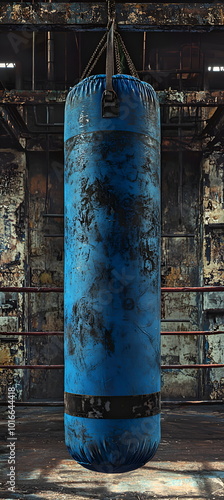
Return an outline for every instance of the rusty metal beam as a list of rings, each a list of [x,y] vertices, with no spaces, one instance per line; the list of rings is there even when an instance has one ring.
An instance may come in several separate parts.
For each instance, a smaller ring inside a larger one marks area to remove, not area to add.
[[[161,105],[177,107],[216,107],[224,105],[224,91],[220,90],[216,91],[187,91],[166,90],[162,91],[156,91]],[[68,91],[60,91],[48,90],[44,91],[40,90],[35,91],[13,90],[10,91],[6,90],[0,90],[0,104],[15,105],[59,104],[65,103]]]
[[[197,369],[204,368],[202,369],[213,368],[219,368],[224,367],[224,364],[218,364],[212,363],[210,364],[189,364],[165,365],[161,365],[161,369],[165,369],[163,370],[169,369],[173,369],[177,370],[184,369]]]
[[[44,286],[38,287],[16,287],[9,286],[11,287],[2,287],[1,285],[0,290],[2,292],[19,292],[23,293],[25,292],[30,293],[28,292],[35,293],[52,293],[50,292],[62,293],[63,291],[63,287],[42,287]]]
[[[26,145],[26,139],[22,137],[21,138],[21,133],[15,120],[6,106],[0,106],[0,119],[6,131],[8,132],[15,142],[17,146],[21,149],[25,149]]]
[[[45,364],[41,365],[7,365],[1,364],[0,367],[0,369],[64,369],[64,365],[49,365]]]
[[[0,338],[1,340],[1,335],[8,336],[13,336],[17,335],[22,336],[50,336],[59,335],[63,336],[64,334],[65,333],[61,331],[55,332],[34,332],[9,332],[3,331],[5,332],[0,332]]]
[[[172,292],[170,293],[177,292],[200,292],[204,293],[209,292],[224,292],[224,286],[204,286],[194,287],[189,286],[185,287],[162,287],[161,290],[163,292]]]
[[[182,91],[172,90],[168,91],[164,90],[165,91],[158,91],[157,93],[161,105],[176,106],[181,107],[179,106],[188,107],[216,107],[224,104],[224,91]]]
[[[187,151],[200,151],[201,153],[202,147],[202,141],[193,136],[193,134],[190,136],[185,136],[181,137],[181,139],[177,136],[178,137],[166,136],[162,137],[162,150],[163,152],[174,151],[180,151],[178,150]]]
[[[162,330],[161,335],[169,335],[173,336],[180,335],[194,335],[192,336],[199,335],[211,335],[224,334],[224,330],[210,331],[181,331],[175,330],[177,331],[163,331]],[[39,331],[31,332],[10,332],[2,331],[4,332],[0,332],[0,338],[1,340],[1,335],[13,336],[17,335],[22,336],[49,336],[56,335],[63,336],[64,332],[60,331],[54,332],[43,332]]]
[[[212,335],[223,334],[224,332],[223,330],[219,330],[221,331],[163,331],[162,330],[161,335],[169,335],[173,336],[178,335],[194,335],[192,336],[199,335]]]
[[[0,103],[3,104],[12,105],[10,104],[17,105],[52,104],[61,104],[65,102],[68,92],[69,91],[55,91],[53,90],[38,91],[10,90],[12,91],[5,90],[0,90]]]
[[[204,144],[206,140],[206,151],[213,150],[218,141],[222,143],[223,139],[224,119],[224,106],[219,106],[221,107],[218,107],[209,120],[206,126],[203,130],[201,134],[201,140],[203,137],[204,141]]]
[[[124,30],[155,31],[190,31],[210,31],[214,29],[223,29],[224,25],[224,6],[219,1],[211,4],[205,3],[179,3],[181,4],[155,3],[142,4],[134,3],[116,3],[117,24],[119,28]],[[52,30],[89,30],[93,29],[101,30],[105,28],[107,24],[107,6],[106,2],[49,3],[16,3],[0,3],[0,17],[1,29],[10,30],[22,30],[26,29],[47,31]]]
[[[209,292],[224,292],[224,286],[201,286],[195,287],[188,286],[184,287],[161,287],[161,292],[200,292],[204,293]],[[11,286],[7,287],[1,286],[0,289],[1,292],[20,292],[25,293],[23,292],[40,293],[48,293],[53,292],[62,293],[63,291],[63,287],[42,287],[44,286],[36,287],[13,287]]]
[[[162,400],[161,402],[162,406],[177,405],[211,405],[224,405],[224,401],[222,400],[198,400],[200,401],[192,400],[168,400],[164,401]],[[58,401],[60,400],[56,401],[14,401],[14,405],[17,406],[40,407],[63,407],[64,405],[64,401]],[[7,406],[9,405],[8,401],[2,401],[4,400],[0,401],[0,406]]]
[[[204,369],[211,368],[219,368],[224,367],[224,364],[217,364],[214,363],[210,364],[186,364],[180,365],[182,364],[176,365],[161,365],[161,369],[176,369],[180,370],[181,369],[195,369],[206,368]],[[8,365],[0,364],[0,369],[64,369],[64,365],[44,365],[46,364],[40,365]]]
[[[15,406],[19,406],[38,407],[63,407],[64,405],[64,401],[13,401],[13,405]],[[1,399],[0,403],[0,407],[3,406],[7,406],[7,408],[9,404],[8,401],[2,401]]]

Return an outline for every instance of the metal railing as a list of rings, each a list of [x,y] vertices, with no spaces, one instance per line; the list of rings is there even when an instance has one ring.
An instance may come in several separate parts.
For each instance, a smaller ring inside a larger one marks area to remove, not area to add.
[[[0,292],[36,293],[62,293],[64,289],[61,287],[12,287],[0,287]],[[185,287],[162,287],[161,292],[175,293],[178,292],[198,292],[202,293],[209,292],[224,292],[224,286],[208,286],[192,287],[189,286]],[[204,364],[161,365],[161,369],[166,370],[195,369],[207,369],[224,367],[224,364],[212,363],[207,363]],[[1,364],[0,369],[63,369],[65,365],[49,365],[45,364],[41,365],[13,365]],[[224,330],[216,331],[165,331],[161,332],[161,335],[210,335],[223,334]],[[0,332],[0,335],[19,335],[28,336],[63,335],[63,332]]]

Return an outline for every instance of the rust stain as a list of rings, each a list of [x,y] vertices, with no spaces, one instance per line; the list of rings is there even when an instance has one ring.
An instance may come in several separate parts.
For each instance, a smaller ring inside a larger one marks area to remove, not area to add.
[[[166,286],[176,286],[183,282],[182,272],[180,267],[170,267],[168,274],[166,274],[165,282]]]
[[[213,400],[224,400],[224,377],[223,377],[218,381],[219,380],[214,380],[212,384],[213,385],[213,389],[210,395],[210,398]]]
[[[4,364],[6,365],[12,363],[13,365],[13,358],[10,351],[10,347],[8,346],[4,346],[4,344],[1,348],[0,355],[0,364]]]
[[[44,175],[40,174],[36,174],[32,179],[30,185],[30,192],[32,195],[39,194],[45,194],[46,192],[46,178]]]
[[[40,283],[43,284],[51,284],[53,283],[52,274],[48,272],[44,271],[46,272],[41,273],[39,279]]]

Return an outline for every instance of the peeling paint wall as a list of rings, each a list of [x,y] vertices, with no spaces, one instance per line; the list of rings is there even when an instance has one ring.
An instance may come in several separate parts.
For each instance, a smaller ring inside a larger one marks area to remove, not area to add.
[[[0,202],[1,284],[5,286],[63,286],[63,238],[55,235],[63,235],[63,217],[48,218],[43,215],[48,213],[63,214],[63,158],[61,153],[28,152],[26,161],[24,153],[5,149],[1,154]],[[213,153],[206,154],[200,166],[200,156],[198,152],[185,152],[181,160],[178,152],[164,152],[162,167],[162,209],[163,215],[162,234],[162,286],[176,286],[219,285],[223,284],[224,262],[223,169],[223,156],[219,143]],[[0,331],[63,331],[63,294],[21,294],[0,292]],[[215,293],[199,294],[187,293],[171,294],[165,293],[162,298],[162,331],[206,329],[219,331],[224,329],[224,318],[223,295]],[[223,369],[205,370],[184,370],[163,371],[163,399],[194,399],[201,398],[222,399],[224,392]],[[10,337],[4,334],[0,356],[1,364],[63,364],[63,340],[62,336],[36,337]],[[213,336],[162,336],[162,364],[187,364],[208,362],[223,363],[223,335]],[[61,370],[20,370],[16,371],[0,370],[1,399],[5,399],[7,384],[16,385],[18,399],[61,399],[63,394],[63,374]]]
[[[26,181],[26,161],[25,154],[21,152],[10,150],[5,150],[0,152],[0,258],[0,268],[1,286],[23,286],[25,281],[27,248],[27,232],[26,209],[25,193]],[[26,320],[26,310],[25,299],[23,294],[0,292],[0,332],[6,332],[21,331],[25,328]],[[1,338],[0,364],[23,364],[26,354],[24,339],[23,337],[2,335]],[[21,400],[23,392],[24,386],[23,370],[8,370],[0,369],[0,398],[5,399],[8,385],[12,384],[16,388],[17,398]]]
[[[223,285],[224,277],[224,230],[223,189],[223,177],[224,159],[222,150],[223,146],[219,142],[212,153],[206,154],[203,160],[202,165],[203,195],[203,253],[202,257],[203,261],[203,279],[205,285]],[[204,328],[210,330],[219,331],[224,330],[224,294],[212,292],[203,295],[203,314]],[[224,399],[224,385],[223,368],[216,369],[206,370],[203,381],[204,395],[212,399]],[[224,355],[224,348],[223,335],[217,333],[217,335],[205,337],[204,344],[204,350],[205,362],[212,363],[223,363]]]
[[[50,159],[46,153],[30,153],[27,158],[25,153],[5,150],[0,153],[0,207],[1,213],[0,218],[1,286],[63,286],[63,237],[51,238],[50,234],[63,234],[63,218],[52,219],[44,217],[44,213],[60,213],[63,209],[63,157],[58,153],[52,153]],[[36,294],[0,292],[0,332],[27,331],[63,331],[63,294]],[[63,336],[37,337],[11,336],[3,335],[0,354],[0,364],[63,364]],[[7,370],[0,370],[0,399],[6,399],[7,386],[13,384],[17,390],[17,399],[62,399],[63,393],[63,370]]]
[[[30,286],[46,286],[51,287],[63,285],[63,218],[47,218],[45,214],[63,214],[63,156],[59,153],[51,153],[49,157],[48,153],[32,152],[28,156],[29,215],[29,252]],[[33,331],[63,331],[63,293],[41,293],[39,294],[30,294],[28,307],[29,313],[29,329]],[[30,370],[28,398],[46,398],[63,399],[63,375],[62,370],[53,370]],[[63,364],[63,336],[43,336],[28,339],[28,358],[29,364]],[[62,237],[50,237],[60,233]]]
[[[223,67],[224,44],[218,31],[210,29],[214,22],[221,26],[223,7],[203,7],[203,12],[194,5],[186,9],[177,5],[169,16],[171,7],[166,5],[156,11],[153,5],[144,4],[144,10],[125,4],[118,8],[119,15],[130,17],[128,23],[121,18],[119,23],[132,31],[123,36],[141,78],[151,82],[158,91],[161,106],[163,141],[162,178],[162,286],[223,285],[224,269],[223,144],[214,141],[222,136],[222,118],[215,118],[216,112],[222,112],[223,98],[223,71],[208,71],[209,66]],[[17,70],[2,70],[4,90],[0,90],[2,105],[0,131],[0,159],[0,225],[1,285],[63,286],[63,217],[44,217],[47,213],[63,214],[63,156],[62,151],[63,105],[69,86],[77,82],[92,53],[92,47],[97,45],[102,35],[101,31],[81,32],[74,36],[74,30],[66,33],[55,31],[53,35],[55,53],[54,82],[48,82],[45,53],[47,49],[45,33],[38,31],[35,36],[35,93],[29,91],[32,87],[32,32],[25,31],[26,21],[31,27],[33,14],[45,16],[45,21],[49,23],[51,6],[33,6],[27,15],[23,4],[11,9],[17,10],[13,21],[7,4],[0,15],[5,23],[0,38],[2,60],[17,61]],[[63,294],[20,294],[0,293],[0,331],[63,331]],[[224,330],[223,294],[167,293],[162,295],[162,331]],[[163,399],[220,399],[224,393],[223,370],[166,370],[163,374]],[[223,362],[223,336],[162,336],[162,364],[189,364],[209,362]],[[63,364],[63,336],[9,338],[5,335],[3,339],[0,361],[6,364]],[[6,384],[15,382],[20,399],[63,399],[63,374],[61,370],[24,370],[8,371],[0,371],[1,390],[0,397],[5,399]],[[28,18],[20,25],[21,31],[7,31],[21,11]],[[143,34],[135,30],[147,28],[145,18],[154,15],[149,24],[159,28],[145,35],[145,54]],[[97,4],[87,17],[90,28],[93,22],[99,23]],[[202,129],[209,128],[210,123],[210,153],[206,142],[202,144]],[[66,22],[68,12],[56,7],[59,22]],[[94,69],[99,73],[104,73],[104,57]],[[78,30],[84,22],[81,10],[75,23]],[[188,32],[191,24],[196,31],[203,25],[203,33]],[[16,145],[20,148],[26,145],[26,153],[15,151]],[[175,22],[181,31],[172,33]],[[106,6],[102,6],[101,19],[106,13]],[[133,32],[133,19],[139,23]],[[166,29],[169,18],[170,30]],[[48,30],[45,22],[43,29]]]
[[[162,165],[162,211],[163,215],[162,230],[163,235],[162,242],[162,286],[198,286],[199,280],[200,249],[199,244],[199,195],[200,173],[200,158],[198,154],[185,152],[181,159],[179,153],[164,153]],[[164,293],[162,297],[162,331],[177,331],[198,330],[200,321],[199,313],[198,294],[180,293]],[[162,336],[162,364],[192,364],[200,362],[200,345],[196,336]],[[190,369],[174,370],[168,370],[162,372],[163,389],[162,394],[163,399],[197,398],[200,391],[198,371]]]

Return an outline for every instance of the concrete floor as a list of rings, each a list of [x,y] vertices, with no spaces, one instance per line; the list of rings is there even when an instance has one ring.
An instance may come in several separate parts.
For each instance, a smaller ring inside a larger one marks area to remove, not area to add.
[[[7,411],[5,407],[1,407],[1,432],[2,440],[1,469],[1,497],[5,499],[56,500],[88,500],[92,499],[103,500],[146,500],[150,499],[171,500],[190,500],[219,499],[224,497],[224,423],[223,406],[174,406],[164,409],[162,415],[162,441],[159,449],[154,459],[141,469],[129,473],[109,475],[91,472],[78,465],[70,457],[64,445],[63,438],[63,409],[56,407],[16,407],[16,434],[18,439],[16,446],[16,468],[17,474],[15,494],[7,491],[6,481],[9,470],[7,440],[8,433],[7,424]]]

